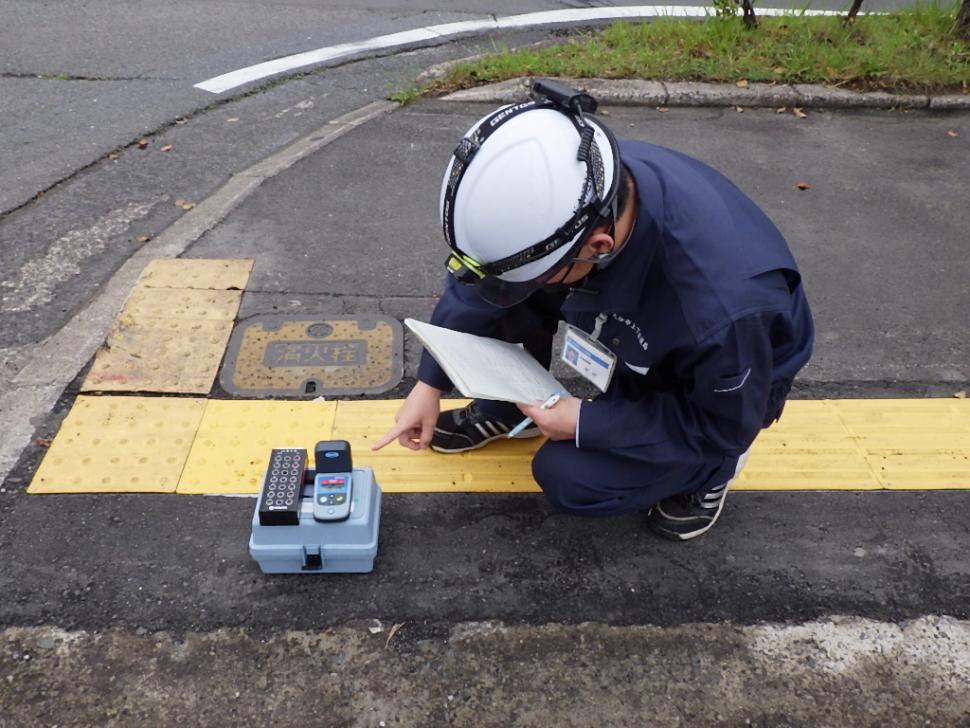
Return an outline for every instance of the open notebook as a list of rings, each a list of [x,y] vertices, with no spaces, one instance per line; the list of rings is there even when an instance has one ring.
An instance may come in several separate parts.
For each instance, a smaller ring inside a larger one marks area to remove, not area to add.
[[[567,391],[547,370],[519,345],[513,344],[490,338],[459,332],[406,318],[404,323],[415,333],[461,393],[470,398],[529,403],[549,398],[552,394]]]

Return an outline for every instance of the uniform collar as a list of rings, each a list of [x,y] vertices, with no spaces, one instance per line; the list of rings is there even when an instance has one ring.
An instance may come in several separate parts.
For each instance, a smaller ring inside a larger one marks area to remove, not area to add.
[[[662,190],[656,175],[648,165],[634,158],[624,158],[621,141],[621,161],[627,166],[635,180],[639,205],[635,225],[627,241],[620,252],[607,268],[597,271],[571,290],[563,305],[563,310],[577,312],[630,312],[639,308],[647,273],[659,244],[663,207]]]

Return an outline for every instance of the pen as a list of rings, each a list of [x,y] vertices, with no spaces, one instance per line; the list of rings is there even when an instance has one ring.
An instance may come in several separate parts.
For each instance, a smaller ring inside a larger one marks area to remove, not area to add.
[[[534,421],[531,418],[527,417],[517,425],[508,433],[507,437],[512,438],[520,433]],[[561,399],[561,393],[556,392],[552,395],[541,405],[540,409],[547,410],[556,404]]]

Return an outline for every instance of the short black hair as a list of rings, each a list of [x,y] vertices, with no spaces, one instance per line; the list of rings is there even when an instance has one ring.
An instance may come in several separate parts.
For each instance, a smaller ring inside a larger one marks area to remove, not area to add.
[[[627,208],[631,201],[631,193],[633,189],[632,177],[626,165],[620,163],[620,172],[619,187],[617,193],[617,210],[616,217],[619,218],[626,212]]]

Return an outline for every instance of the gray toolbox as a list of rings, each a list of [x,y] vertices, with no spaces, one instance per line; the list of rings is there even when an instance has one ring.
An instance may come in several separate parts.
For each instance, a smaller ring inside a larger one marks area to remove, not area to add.
[[[371,468],[351,466],[348,443],[338,441],[318,443],[316,450],[316,469],[306,469],[306,451],[301,449],[274,449],[253,515],[249,552],[264,573],[363,573],[372,571],[378,546],[381,493]],[[349,490],[346,500],[341,495]]]

